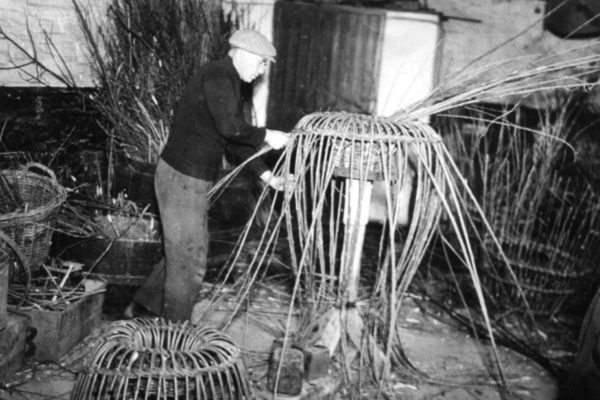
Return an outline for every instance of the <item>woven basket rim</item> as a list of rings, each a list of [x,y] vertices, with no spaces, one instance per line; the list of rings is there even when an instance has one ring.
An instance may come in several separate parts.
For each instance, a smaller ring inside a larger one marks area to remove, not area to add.
[[[12,226],[17,222],[24,219],[38,219],[36,220],[42,219],[53,212],[56,208],[62,205],[66,199],[67,195],[67,190],[61,185],[49,177],[43,176],[39,174],[23,170],[2,170],[0,174],[11,174],[19,179],[25,176],[36,179],[56,192],[52,199],[42,206],[35,207],[24,212],[20,211],[10,213],[0,214],[0,227]]]
[[[424,144],[441,143],[443,139],[433,137],[429,138],[421,137],[416,137],[404,135],[373,133],[355,133],[350,135],[331,128],[326,128],[328,129],[311,127],[310,129],[299,129],[295,131],[295,134],[304,135],[312,135],[317,134],[323,137],[328,137],[342,141],[355,142],[365,142],[384,145],[382,142],[393,143],[420,143]]]
[[[410,136],[411,128],[405,124],[396,122],[386,117],[360,113],[354,113],[343,111],[323,111],[309,114],[303,117],[298,123],[293,131],[294,134],[308,135],[317,133],[322,136],[327,136],[342,140],[359,141],[381,141],[388,142],[437,143],[442,143],[442,137],[438,134],[432,137],[416,136]],[[414,121],[413,127],[428,125],[420,121]],[[348,131],[353,132],[348,135]]]

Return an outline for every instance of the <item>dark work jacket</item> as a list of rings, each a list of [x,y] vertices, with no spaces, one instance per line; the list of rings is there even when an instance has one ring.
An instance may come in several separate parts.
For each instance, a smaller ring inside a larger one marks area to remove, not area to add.
[[[233,64],[231,57],[227,57],[221,60],[208,63],[199,69],[187,84],[175,110],[168,141],[160,157],[175,169],[184,174],[196,178],[211,181],[216,179],[225,149],[232,153],[239,160],[245,160],[258,151],[264,140],[266,129],[252,126],[245,121],[241,96],[241,79]],[[249,166],[258,176],[267,169],[266,165],[258,159],[250,162]]]

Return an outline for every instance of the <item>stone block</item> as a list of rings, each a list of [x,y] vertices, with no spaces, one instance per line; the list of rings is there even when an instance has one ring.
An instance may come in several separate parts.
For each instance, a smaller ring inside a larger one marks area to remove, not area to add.
[[[275,340],[271,352],[269,362],[269,367],[267,377],[267,389],[272,392],[276,391],[277,394],[290,395],[297,395],[301,393],[302,389],[304,373],[304,354],[302,350],[288,343],[284,349],[282,340]]]
[[[319,345],[314,345],[303,348],[304,358],[304,380],[310,381],[328,376],[330,365],[330,356],[327,347]]]

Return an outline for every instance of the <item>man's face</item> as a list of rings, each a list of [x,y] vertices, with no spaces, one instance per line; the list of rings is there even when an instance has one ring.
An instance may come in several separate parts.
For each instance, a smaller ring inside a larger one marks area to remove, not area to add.
[[[258,55],[240,49],[240,59],[238,71],[242,80],[248,83],[253,81],[265,72],[268,60]]]

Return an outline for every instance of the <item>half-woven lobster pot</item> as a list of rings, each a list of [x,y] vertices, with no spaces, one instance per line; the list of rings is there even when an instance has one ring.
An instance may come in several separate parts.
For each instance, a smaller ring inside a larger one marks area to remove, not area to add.
[[[0,209],[10,209],[17,203],[18,209],[0,215],[0,228],[7,236],[13,240],[23,255],[25,261],[30,270],[34,271],[44,262],[48,255],[50,248],[54,225],[59,211],[67,196],[66,189],[58,183],[55,174],[43,165],[33,163],[28,165],[22,170],[6,170],[0,171],[4,192],[0,197]],[[49,176],[41,175],[31,171],[32,166],[42,170]]]
[[[321,112],[307,115],[298,122],[295,131],[300,134],[308,135],[321,141],[319,145],[327,148],[335,162],[334,176],[348,178],[374,180],[397,179],[399,174],[406,170],[407,156],[410,152],[409,147],[416,144],[428,143],[433,140],[419,135],[401,124],[397,124],[388,119],[371,115],[342,112]],[[440,141],[436,137],[433,141]]]
[[[72,400],[97,399],[227,399],[236,400],[252,398],[252,392],[244,365],[241,358],[241,351],[227,336],[214,328],[192,326],[189,322],[177,323],[169,322],[161,318],[139,319],[113,322],[103,329],[100,335],[98,344],[94,347],[84,361],[72,393]]]

